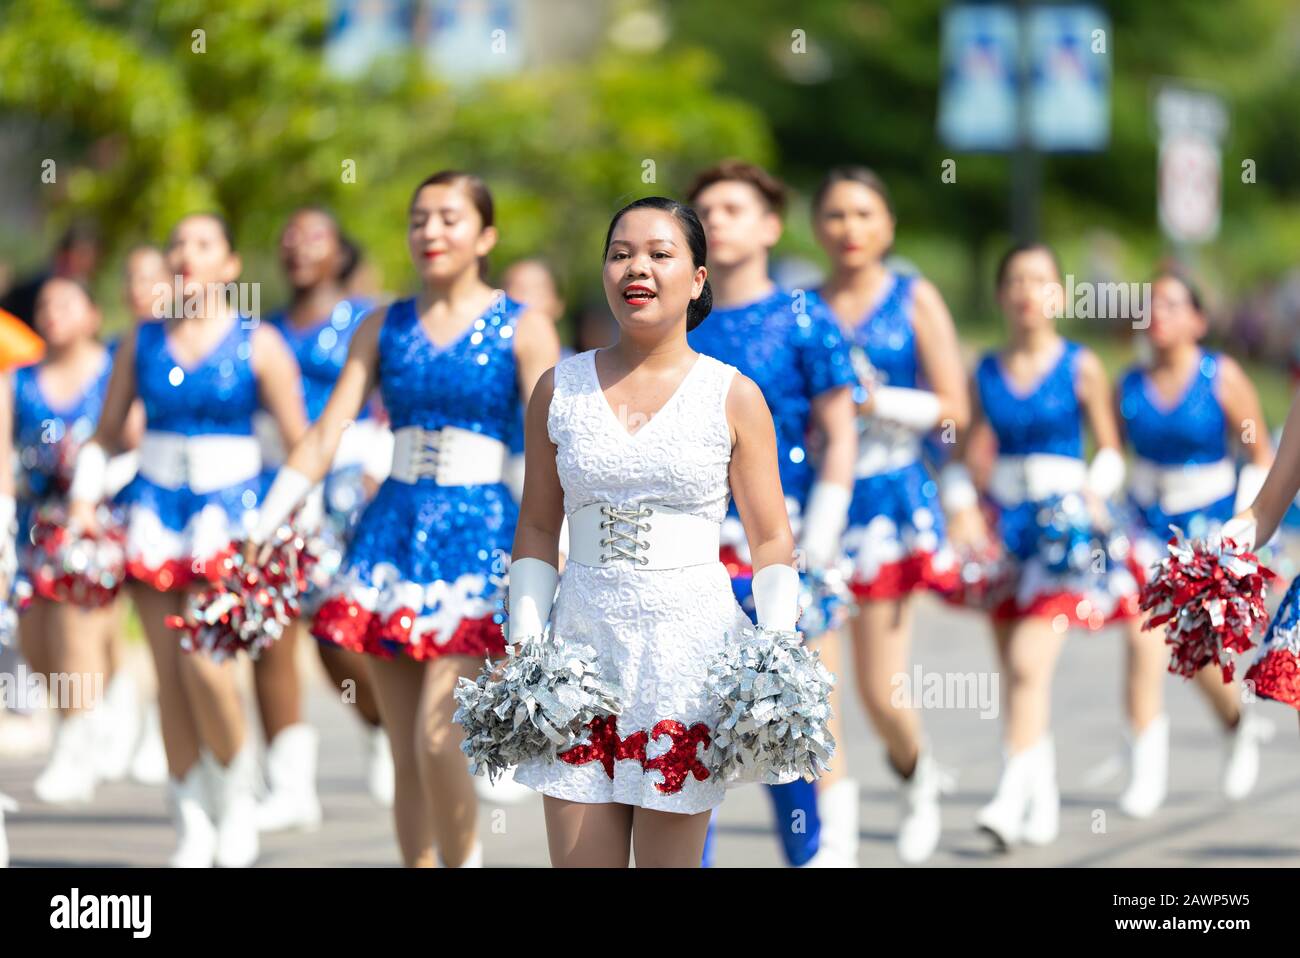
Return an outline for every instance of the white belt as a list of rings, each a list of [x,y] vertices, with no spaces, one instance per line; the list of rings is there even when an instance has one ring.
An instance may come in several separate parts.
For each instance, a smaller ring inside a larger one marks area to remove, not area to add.
[[[1081,491],[1085,488],[1087,477],[1087,465],[1082,459],[1054,454],[1031,454],[1022,456],[1001,456],[996,460],[989,485],[989,493],[996,502],[1006,507]]]
[[[922,450],[921,436],[909,431],[891,430],[883,435],[871,430],[861,432],[859,439],[859,451],[854,473],[857,478],[865,478],[890,472],[909,466],[920,458]]]
[[[355,421],[342,432],[339,444],[330,471],[365,463],[378,443],[386,441],[385,428],[377,419],[369,418]],[[273,417],[260,409],[253,416],[254,433],[260,444],[264,468],[277,468],[285,462],[286,454],[279,428]]]
[[[218,434],[190,436],[182,434],[147,430],[141,440],[138,457],[140,474],[157,485],[171,489],[186,487],[197,493],[206,493],[245,482],[258,476],[262,469],[260,446],[256,437]]]
[[[621,506],[605,503],[592,503],[568,515],[569,539],[568,560],[585,566],[606,567],[621,563],[629,568],[650,570],[679,568],[719,562],[720,525],[716,522],[654,503],[637,503]]]
[[[1167,466],[1143,459],[1136,459],[1130,477],[1130,493],[1137,504],[1147,507],[1158,503],[1161,510],[1169,515],[1176,515],[1200,509],[1232,495],[1236,489],[1237,477],[1233,463],[1226,459],[1210,463]]]
[[[438,485],[451,486],[483,485],[502,482],[509,454],[507,446],[500,440],[458,427],[448,426],[433,430],[410,426],[394,430],[393,458],[390,478],[411,484],[422,478],[433,478]]]

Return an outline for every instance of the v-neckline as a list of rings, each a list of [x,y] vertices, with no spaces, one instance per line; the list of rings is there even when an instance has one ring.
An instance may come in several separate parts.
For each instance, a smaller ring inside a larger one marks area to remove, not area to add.
[[[441,346],[437,343],[423,324],[419,309],[419,298],[412,299],[412,306],[415,322],[425,343],[432,349],[435,355],[440,355],[452,349],[471,335],[476,329],[478,324],[493,308],[497,301],[495,296],[491,304],[478,314],[474,318],[464,329]]]
[[[41,374],[43,368],[39,365],[35,367],[33,377],[36,390],[41,400],[50,411],[61,417],[71,415],[84,398],[96,379],[103,375],[105,367],[111,366],[111,353],[105,348],[100,367],[93,376],[89,377],[77,395],[69,402],[58,404],[52,402],[48,391],[43,384]]]
[[[1172,403],[1166,404],[1151,378],[1149,371],[1143,370],[1143,384],[1147,400],[1154,409],[1162,415],[1168,415],[1180,408],[1186,401],[1201,374],[1201,369],[1205,356],[1204,351],[1198,351],[1199,355],[1192,367],[1192,371],[1178,392],[1175,399]]]
[[[202,368],[228,341],[242,321],[242,317],[236,316],[225,334],[196,361],[188,366],[180,360],[173,348],[165,323],[163,327],[163,345],[169,359],[188,376]]]
[[[654,412],[647,415],[646,422],[634,432],[628,430],[612,406],[600,382],[598,368],[596,364],[596,356],[599,350],[592,349],[588,354],[588,362],[591,379],[607,416],[616,430],[628,441],[636,441],[667,411],[672,407],[705,359],[704,353],[697,353],[694,363],[683,377],[667,400]]]
[[[1030,386],[1027,390],[1020,390],[1008,372],[1000,354],[994,354],[998,372],[1009,394],[1014,398],[1020,401],[1028,400],[1037,394],[1060,367],[1068,352],[1068,342],[1063,338],[1058,355]]]

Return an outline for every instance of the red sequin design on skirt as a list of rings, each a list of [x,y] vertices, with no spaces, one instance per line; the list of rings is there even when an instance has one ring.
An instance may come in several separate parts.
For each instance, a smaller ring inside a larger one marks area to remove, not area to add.
[[[665,780],[655,786],[663,795],[679,792],[690,774],[702,782],[709,777],[711,771],[697,757],[698,744],[709,745],[712,740],[708,727],[700,722],[688,728],[682,723],[671,719],[660,720],[650,732],[639,730],[624,739],[617,733],[617,716],[599,716],[587,724],[590,734],[589,742],[574,746],[558,754],[559,759],[573,765],[584,765],[594,761],[600,762],[609,778],[614,779],[614,761],[627,759],[638,761],[646,771],[659,771]],[[664,754],[650,759],[645,758],[649,738],[669,737],[672,744]]]
[[[445,642],[432,632],[414,636],[415,611],[408,608],[398,608],[387,616],[367,611],[354,601],[343,596],[334,596],[321,605],[310,629],[315,637],[352,651],[390,659],[400,654],[421,662],[446,655],[465,655],[481,658],[485,656],[498,657],[505,655],[505,644],[500,625],[489,615],[476,619],[462,618]]]
[[[1275,650],[1267,653],[1253,664],[1247,672],[1246,679],[1253,682],[1256,694],[1300,709],[1300,658],[1285,650]]]

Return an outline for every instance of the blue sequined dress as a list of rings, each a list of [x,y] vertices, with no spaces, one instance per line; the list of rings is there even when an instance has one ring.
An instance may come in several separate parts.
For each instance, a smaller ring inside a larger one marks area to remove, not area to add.
[[[1137,614],[1137,582],[1126,538],[1111,539],[1096,526],[1083,498],[1087,467],[1083,459],[1082,410],[1076,391],[1081,346],[1063,339],[1060,357],[1032,388],[1022,391],[1010,382],[996,353],[984,354],[976,369],[976,385],[982,410],[998,441],[998,458],[989,492],[1003,549],[1015,567],[1015,593],[992,612],[997,621],[1037,616],[1097,630],[1108,622]],[[1037,477],[1049,473],[1054,490],[1049,494],[1035,493],[1029,487],[1045,485],[1043,478],[1028,479],[1015,496],[1004,490],[1017,484],[999,482],[999,475],[1027,475],[1031,464]],[[1020,474],[1015,465],[1023,463],[1027,470]]]
[[[39,509],[49,504],[65,503],[76,454],[82,444],[93,435],[100,416],[117,344],[108,344],[100,369],[87,383],[82,392],[69,403],[56,405],[49,400],[39,380],[43,363],[21,368],[14,372],[13,440],[16,452],[17,504],[17,542],[20,574],[25,582],[36,585],[36,593],[46,598],[54,598],[31,575],[35,557],[30,537],[33,522]]]
[[[214,560],[230,554],[236,542],[246,538],[253,525],[265,485],[258,458],[247,477],[216,488],[197,491],[186,484],[175,487],[151,479],[147,444],[150,432],[253,441],[253,414],[261,402],[252,363],[254,322],[236,317],[223,339],[190,369],[176,360],[167,341],[167,321],[140,322],[136,332],[135,373],[137,393],[145,408],[147,433],[140,454],[140,472],[116,497],[127,513],[127,574],[164,592],[215,574]]]
[[[1228,453],[1226,417],[1217,395],[1219,383],[1218,355],[1205,351],[1178,399],[1170,406],[1162,402],[1143,367],[1133,367],[1123,374],[1118,385],[1118,404],[1126,436],[1136,456],[1129,480],[1129,506],[1134,518],[1134,548],[1143,569],[1164,556],[1163,545],[1171,535],[1170,525],[1178,527],[1191,538],[1205,538],[1233,516],[1237,470]]]
[[[517,519],[517,504],[504,482],[462,486],[442,485],[428,477],[409,483],[389,477],[366,506],[354,530],[341,574],[317,615],[312,633],[347,648],[384,656],[407,654],[420,661],[446,654],[503,654],[504,646],[497,611]],[[439,348],[430,340],[421,324],[414,298],[390,305],[380,333],[378,385],[393,431],[412,425],[431,430],[451,426],[474,431],[507,444],[519,414],[520,397],[514,348],[514,330],[523,306],[505,297],[477,319],[461,337]]]
[[[705,321],[687,335],[689,344],[696,350],[734,366],[757,384],[767,403],[776,429],[779,473],[794,536],[800,536],[802,511],[816,474],[808,446],[812,403],[826,392],[857,383],[843,337],[827,307],[815,293],[776,290],[746,305],[713,309]],[[722,562],[727,566],[738,602],[753,616],[752,569],[747,541],[733,500],[721,528]]]
[[[944,519],[936,484],[923,463],[923,437],[907,429],[860,417],[858,468],[844,545],[854,567],[851,589],[858,598],[866,600],[895,599],[921,588],[945,589],[956,581],[956,562],[946,544]],[[915,305],[915,277],[891,273],[890,286],[879,304],[853,327],[850,339],[855,362],[879,384],[904,388],[922,388],[913,321]],[[865,384],[855,389],[855,401],[862,402],[868,397]]]

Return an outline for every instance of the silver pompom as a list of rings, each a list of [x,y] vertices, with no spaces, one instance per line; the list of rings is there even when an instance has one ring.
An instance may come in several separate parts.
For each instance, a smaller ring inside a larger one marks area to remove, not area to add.
[[[827,770],[836,745],[828,726],[831,714],[829,695],[834,679],[814,652],[808,649],[797,632],[760,629],[743,633],[739,642],[728,645],[711,666],[707,681],[711,696],[719,702],[722,714],[711,745],[711,763],[724,782],[783,784],[802,778],[812,781]]]
[[[588,646],[566,642],[549,634],[507,647],[506,659],[487,663],[475,682],[460,677],[454,695],[459,706],[453,718],[466,732],[460,748],[469,757],[471,774],[486,772],[490,780],[523,761],[539,757],[554,759],[556,753],[577,744],[584,726],[596,717],[620,714],[622,690],[600,675],[595,651]]]

